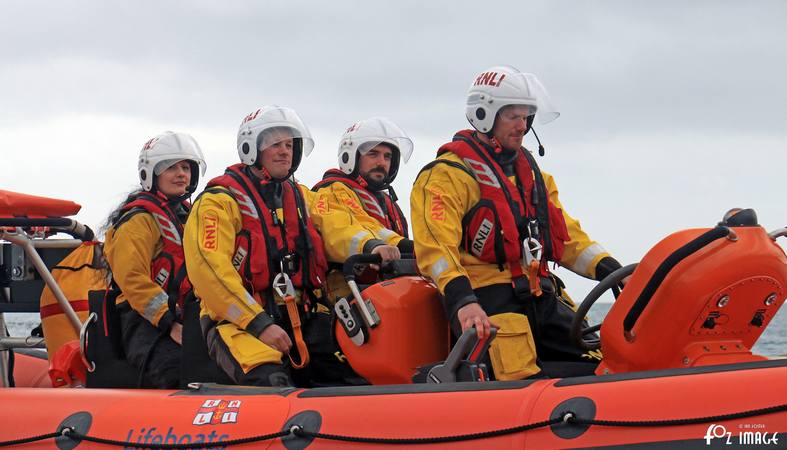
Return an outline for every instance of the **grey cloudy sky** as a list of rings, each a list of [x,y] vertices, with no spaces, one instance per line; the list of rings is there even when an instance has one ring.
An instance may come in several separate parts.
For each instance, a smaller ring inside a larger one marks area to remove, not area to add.
[[[457,130],[468,126],[464,117],[464,94],[475,74],[492,65],[509,64],[538,75],[560,107],[561,118],[537,130],[548,151],[539,164],[556,177],[566,209],[581,220],[587,231],[625,263],[637,261],[655,241],[678,229],[713,225],[730,206],[755,207],[767,229],[787,225],[784,179],[787,144],[787,4],[782,1],[510,1],[333,1],[329,2],[199,1],[7,1],[0,4],[0,147],[4,189],[75,200],[84,206],[78,219],[94,227],[136,182],[136,157],[144,141],[166,129],[194,134],[206,154],[209,178],[237,160],[234,136],[241,118],[260,105],[274,103],[294,107],[311,129],[318,145],[296,175],[309,185],[334,163],[339,136],[354,121],[373,115],[386,115],[408,131],[416,144],[413,157],[395,182],[405,207],[414,175]]]

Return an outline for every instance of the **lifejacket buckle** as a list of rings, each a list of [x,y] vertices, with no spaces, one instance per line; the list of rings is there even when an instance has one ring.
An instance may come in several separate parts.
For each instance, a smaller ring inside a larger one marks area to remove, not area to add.
[[[293,298],[297,297],[296,296],[296,292],[290,276],[286,272],[281,272],[277,274],[273,281],[273,288],[276,292],[282,299],[286,299],[288,295]]]
[[[543,247],[541,243],[537,240],[531,237],[529,237],[523,240],[523,256],[525,268],[526,267],[530,266],[533,261],[540,263],[543,255]]]

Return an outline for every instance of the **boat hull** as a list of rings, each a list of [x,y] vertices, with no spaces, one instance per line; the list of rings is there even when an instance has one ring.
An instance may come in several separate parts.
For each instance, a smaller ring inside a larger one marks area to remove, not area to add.
[[[787,360],[774,360],[762,362],[591,377],[505,382],[404,385],[297,389],[236,387],[213,385],[179,391],[93,389],[52,389],[18,388],[0,390],[1,404],[14,405],[14,413],[6,415],[0,436],[0,442],[54,432],[64,425],[70,425],[86,435],[138,444],[162,444],[222,442],[279,432],[295,425],[324,434],[381,438],[429,438],[486,432],[545,421],[571,410],[580,418],[616,421],[653,421],[718,416],[786,404]],[[748,430],[783,437],[783,443],[762,448],[777,448],[787,442],[787,411],[733,420],[715,420],[691,425],[655,427],[584,426],[561,424],[491,438],[427,445],[445,448],[488,448],[492,449],[613,447],[640,444],[639,448],[663,448],[668,445],[683,448],[707,448],[705,437],[713,425],[721,425],[737,440],[739,431]],[[293,436],[238,446],[249,448],[334,448],[341,446],[372,448],[374,444],[341,442],[317,437],[310,441]],[[57,448],[52,438],[24,448]],[[403,445],[379,445],[386,448],[407,447]],[[77,447],[88,448],[95,444],[83,443]]]

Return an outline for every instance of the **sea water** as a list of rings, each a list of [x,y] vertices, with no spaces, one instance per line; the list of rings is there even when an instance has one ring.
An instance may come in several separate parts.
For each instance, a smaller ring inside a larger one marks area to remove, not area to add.
[[[768,327],[760,337],[753,350],[754,353],[768,356],[787,355],[787,307],[782,307],[771,322]],[[38,314],[15,314],[5,313],[5,319],[11,336],[28,336],[32,328],[36,327],[39,323]],[[589,316],[591,324],[599,323],[606,315],[612,305],[611,303],[602,303],[598,302],[590,311]]]

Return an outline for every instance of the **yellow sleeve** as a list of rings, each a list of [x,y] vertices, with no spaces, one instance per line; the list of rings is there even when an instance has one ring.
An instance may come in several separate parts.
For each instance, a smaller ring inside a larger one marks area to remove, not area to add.
[[[563,207],[559,199],[558,190],[556,184],[552,175],[542,171],[542,173],[549,195],[550,200],[559,208],[561,209],[566,223],[570,239],[566,244],[563,256],[561,260],[562,265],[577,274],[588,278],[595,279],[596,266],[604,257],[611,256],[600,244],[590,238],[586,232],[582,229],[579,221],[568,214]]]
[[[151,274],[151,262],[154,256],[161,247],[161,235],[154,218],[146,212],[136,214],[116,228],[111,228],[107,233],[104,251],[112,272],[113,279],[122,291],[122,296],[134,310],[155,326],[169,329],[174,319],[174,315],[169,310],[167,293],[153,281]]]
[[[369,215],[362,205],[359,196],[348,186],[339,182],[335,182],[318,190],[317,193],[325,196],[331,209],[343,209],[354,218],[365,228],[373,233],[377,239],[384,241],[388,245],[397,245],[404,237],[385,227],[376,219]]]
[[[213,320],[228,320],[243,329],[249,329],[252,321],[258,317],[267,323],[269,320],[262,307],[245,289],[240,275],[231,263],[234,254],[236,234],[242,229],[242,218],[237,202],[226,192],[206,192],[201,195],[194,205],[185,227],[184,236],[184,250],[189,278],[194,288],[195,293]]]
[[[468,191],[467,186],[476,183],[472,177],[460,169],[444,164],[436,164],[432,168],[421,173],[416,180],[411,193],[411,216],[417,263],[420,271],[436,283],[441,293],[446,294],[446,284],[459,277],[468,277],[468,273],[460,261],[460,248],[462,233],[462,219],[469,207]]]
[[[305,199],[310,216],[315,226],[322,236],[328,260],[335,262],[343,262],[350,256],[368,251],[377,245],[386,243],[377,238],[373,232],[364,226],[364,224],[342,207],[332,203],[326,194],[313,192],[303,185],[299,185]]]

